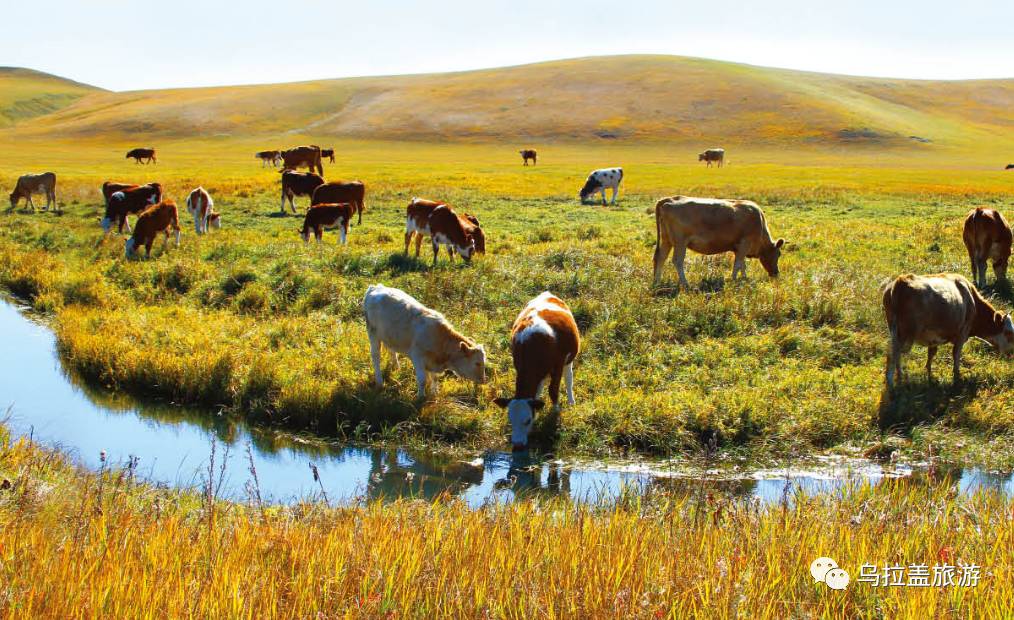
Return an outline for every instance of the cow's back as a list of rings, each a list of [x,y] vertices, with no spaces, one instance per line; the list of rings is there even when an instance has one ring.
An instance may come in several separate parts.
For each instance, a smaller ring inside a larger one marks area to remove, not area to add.
[[[440,313],[428,308],[403,291],[377,284],[369,287],[364,300],[364,312],[368,328],[373,333],[377,335],[386,346],[399,353],[408,353],[414,345],[425,348],[434,335],[446,321]]]
[[[655,205],[660,235],[665,233],[670,240],[685,239],[690,248],[697,252],[707,254],[732,251],[744,237],[752,237],[766,232],[762,212],[756,204],[748,201],[696,198],[678,196],[661,200]]]
[[[902,341],[926,344],[937,344],[967,338],[975,312],[975,298],[972,285],[964,277],[954,274],[940,274],[928,276],[905,274],[888,283],[883,290],[883,306],[888,323]]]
[[[963,240],[970,256],[978,258],[990,258],[1006,260],[1010,254],[1012,235],[1010,227],[1000,212],[992,209],[977,208],[970,211],[964,222],[963,235]]]

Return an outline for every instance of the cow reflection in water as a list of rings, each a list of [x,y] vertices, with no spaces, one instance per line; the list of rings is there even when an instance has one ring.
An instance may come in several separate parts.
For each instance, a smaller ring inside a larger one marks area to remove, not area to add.
[[[367,483],[367,497],[371,499],[381,498],[394,499],[402,497],[429,500],[445,493],[455,497],[471,486],[481,484],[483,477],[484,468],[461,461],[459,456],[432,453],[423,455],[411,454],[396,449],[372,450],[370,472]]]
[[[571,471],[565,468],[562,463],[545,462],[533,459],[528,451],[520,451],[511,453],[510,466],[506,476],[498,480],[495,485],[496,489],[510,489],[516,497],[528,498],[535,497],[548,497],[558,495],[570,496],[571,490]],[[543,483],[543,471],[547,471],[546,479]]]

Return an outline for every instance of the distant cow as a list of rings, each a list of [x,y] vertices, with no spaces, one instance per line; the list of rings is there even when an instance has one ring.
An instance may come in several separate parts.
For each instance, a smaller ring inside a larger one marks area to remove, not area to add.
[[[122,187],[123,184],[116,184],[108,182],[103,185],[103,194],[109,196],[107,203],[104,217],[100,224],[107,235],[115,222],[117,226],[117,231],[122,233],[125,225],[128,231],[131,231],[127,216],[131,214],[138,214],[152,205],[159,203],[162,199],[162,186],[158,183],[151,183],[139,186],[130,186],[110,193],[106,193],[114,187]]]
[[[1008,164],[1005,169],[1005,170],[1009,170],[1014,169],[1014,163],[1010,164]]]
[[[437,207],[447,205],[441,201],[435,201],[419,198],[413,198],[406,209],[405,254],[408,254],[410,244],[414,236],[416,243],[416,257],[419,257],[422,239],[426,236],[430,236],[429,218]],[[474,248],[474,253],[485,254],[485,237],[478,220],[473,214],[456,214],[464,232],[466,239],[466,247],[470,241]],[[448,246],[449,253],[453,254],[455,250],[453,246]]]
[[[217,228],[221,228],[221,219],[220,214],[214,211],[214,203],[209,193],[202,187],[198,187],[189,194],[186,201],[187,209],[193,218],[196,233],[200,235],[208,232],[209,227]]]
[[[307,167],[311,173],[316,170],[319,175],[323,176],[323,171],[321,159],[321,148],[315,145],[308,146],[299,146],[281,152],[284,168],[296,170],[300,167]]]
[[[970,337],[982,338],[1005,355],[1014,348],[1014,325],[1010,314],[1002,314],[980,295],[977,289],[965,277],[954,274],[941,274],[925,276],[908,274],[897,277],[882,288],[883,307],[890,334],[890,346],[887,359],[886,382],[888,389],[893,389],[895,381],[903,379],[901,355],[910,351],[914,342],[928,347],[926,370],[930,380],[932,363],[939,345],[950,343],[952,348],[954,383],[960,381],[960,366],[962,347]]]
[[[606,189],[611,187],[612,191],[611,204],[615,204],[620,184],[623,177],[623,171],[621,167],[594,170],[587,178],[585,184],[580,191],[580,199],[583,204],[590,204],[590,197],[597,192],[601,192],[602,205],[606,205]]]
[[[306,196],[311,197],[311,205],[313,194],[317,187],[324,184],[324,179],[320,176],[311,172],[303,173],[287,169],[281,172],[281,212],[285,213],[284,205],[286,200],[289,201],[292,212],[296,213],[293,200],[294,196]]]
[[[363,304],[376,383],[383,386],[381,367],[381,351],[384,346],[393,354],[396,367],[399,354],[407,355],[413,364],[417,382],[417,394],[420,399],[425,397],[427,383],[435,380],[438,374],[448,370],[465,379],[480,384],[486,381],[485,371],[486,355],[483,347],[457,332],[442,314],[426,307],[403,291],[377,284],[368,287]]]
[[[476,249],[475,235],[466,230],[466,222],[470,227],[478,225],[468,220],[463,220],[445,203],[416,198],[408,205],[406,212],[405,253],[407,254],[412,238],[416,236],[416,256],[419,256],[421,241],[424,236],[430,236],[434,254],[433,264],[436,264],[440,244],[446,246],[451,257],[456,251],[466,260],[470,260]]]
[[[160,233],[165,233],[164,247],[168,245],[170,230],[175,232],[176,248],[180,245],[180,230],[176,203],[170,199],[152,206],[141,213],[135,225],[132,237],[125,241],[125,257],[130,258],[136,254],[138,248],[144,246],[146,250],[146,257],[150,257],[151,247],[156,236]]]
[[[338,229],[341,243],[345,245],[354,208],[353,204],[345,203],[340,204],[316,204],[310,207],[306,213],[303,226],[300,230],[300,234],[305,244],[309,241],[311,230],[318,243],[322,242],[322,236],[323,230]]]
[[[514,451],[526,449],[535,413],[542,407],[541,392],[548,379],[549,393],[555,411],[559,411],[559,391],[561,378],[565,379],[568,403],[574,405],[573,378],[573,364],[580,350],[580,334],[573,315],[565,302],[546,291],[530,301],[517,317],[512,328],[511,349],[516,376],[514,395],[510,398],[497,398],[494,402],[507,410],[512,429],[511,440]]]
[[[357,223],[361,225],[363,212],[365,208],[365,185],[360,181],[335,181],[325,183],[314,189],[310,203],[314,205],[329,203],[350,203],[358,213]]]
[[[964,222],[963,238],[971,263],[973,280],[977,287],[985,287],[987,260],[992,261],[994,273],[998,280],[1005,280],[1009,258],[1011,254],[1012,238],[1012,230],[998,210],[977,208],[970,211]]]
[[[278,166],[282,161],[281,151],[275,150],[270,150],[268,151],[263,151],[255,153],[255,158],[262,160],[262,167],[269,165]]]
[[[14,189],[10,194],[10,210],[14,210],[23,197],[34,212],[36,208],[32,198],[32,194],[46,194],[46,205],[43,210],[48,211],[52,203],[58,213],[60,209],[55,196],[56,177],[55,173],[48,172],[39,174],[26,174],[18,178]]]
[[[153,148],[136,148],[131,150],[127,153],[125,158],[134,158],[137,164],[144,163],[157,163],[156,154],[156,150]]]
[[[329,159],[330,163],[335,163],[335,154],[333,148],[326,149],[321,149],[321,157],[325,159],[325,157]]]
[[[528,160],[531,159],[533,165],[537,165],[537,154],[536,150],[532,149],[525,149],[518,151],[523,158],[524,166],[528,166]]]
[[[745,277],[746,267],[745,258],[758,258],[770,277],[778,277],[778,263],[784,239],[772,240],[763,211],[752,201],[696,198],[678,196],[659,200],[655,207],[657,241],[654,256],[654,284],[659,284],[663,266],[670,252],[674,249],[673,260],[678,272],[680,285],[688,288],[684,267],[685,254],[688,248],[698,253],[708,255],[730,252],[735,254],[732,275],[734,281],[740,273]]]
[[[707,167],[711,167],[712,163],[717,163],[717,167],[723,167],[724,163],[724,158],[725,152],[723,148],[711,148],[699,154],[699,161],[704,161],[707,163]]]

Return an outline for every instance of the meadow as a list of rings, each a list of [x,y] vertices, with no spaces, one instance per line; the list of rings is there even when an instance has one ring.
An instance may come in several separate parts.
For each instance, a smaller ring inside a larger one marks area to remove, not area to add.
[[[469,447],[502,445],[507,419],[491,401],[514,386],[508,342],[510,323],[529,299],[547,288],[571,303],[585,342],[575,370],[577,401],[558,421],[539,417],[534,438],[540,450],[581,454],[660,456],[692,454],[712,445],[724,456],[770,461],[826,452],[926,455],[1009,470],[1014,463],[1014,368],[979,342],[966,347],[965,382],[952,387],[948,362],[938,361],[933,382],[925,380],[921,347],[907,359],[911,381],[889,400],[882,392],[886,333],[878,292],[881,282],[902,272],[968,271],[959,226],[973,205],[1007,209],[1014,181],[987,153],[959,150],[806,148],[790,153],[778,148],[733,151],[725,169],[704,169],[687,146],[561,143],[540,148],[540,166],[525,168],[509,145],[335,140],[319,136],[285,136],[287,143],[318,143],[337,148],[338,164],[325,164],[326,178],[359,178],[367,183],[367,212],[345,247],[330,233],[322,246],[304,246],[297,234],[302,215],[279,214],[278,171],[260,167],[252,152],[277,145],[279,137],[170,140],[159,142],[159,165],[140,167],[122,158],[130,143],[97,139],[21,141],[4,136],[0,184],[8,188],[24,170],[55,170],[64,214],[17,212],[0,215],[0,285],[52,315],[64,362],[94,384],[182,403],[217,405],[258,422],[342,437],[416,438]],[[444,313],[459,330],[488,347],[492,381],[478,388],[453,378],[443,379],[438,396],[417,404],[408,363],[381,390],[373,387],[360,302],[368,284],[397,286]],[[750,260],[746,282],[730,282],[731,257],[688,257],[689,291],[676,292],[671,265],[662,288],[650,287],[656,199],[675,194],[751,198],[765,208],[773,236],[788,239],[777,281]],[[122,238],[101,239],[99,186],[103,180],[160,181],[178,202],[197,184],[209,189],[224,219],[223,229],[198,238],[181,206],[182,247],[154,251],[152,260],[124,261]],[[414,195],[442,199],[479,217],[487,236],[487,255],[466,263],[403,256],[404,207]],[[621,164],[627,172],[618,206],[580,205],[575,197],[589,169]],[[1003,310],[1014,303],[1009,287],[990,287],[984,292]]]

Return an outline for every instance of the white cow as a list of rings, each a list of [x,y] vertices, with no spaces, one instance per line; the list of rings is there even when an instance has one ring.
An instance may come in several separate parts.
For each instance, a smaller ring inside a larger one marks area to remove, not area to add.
[[[187,210],[193,217],[196,233],[199,235],[207,232],[209,225],[215,228],[220,228],[221,224],[220,214],[214,211],[214,203],[209,193],[200,186],[191,192],[186,200]]]
[[[611,187],[612,191],[611,204],[615,204],[620,184],[623,177],[623,172],[622,168],[617,167],[615,168],[607,168],[595,170],[590,173],[583,188],[580,190],[580,197],[582,204],[590,204],[590,197],[597,192],[601,192],[602,205],[606,205],[606,189]]]

